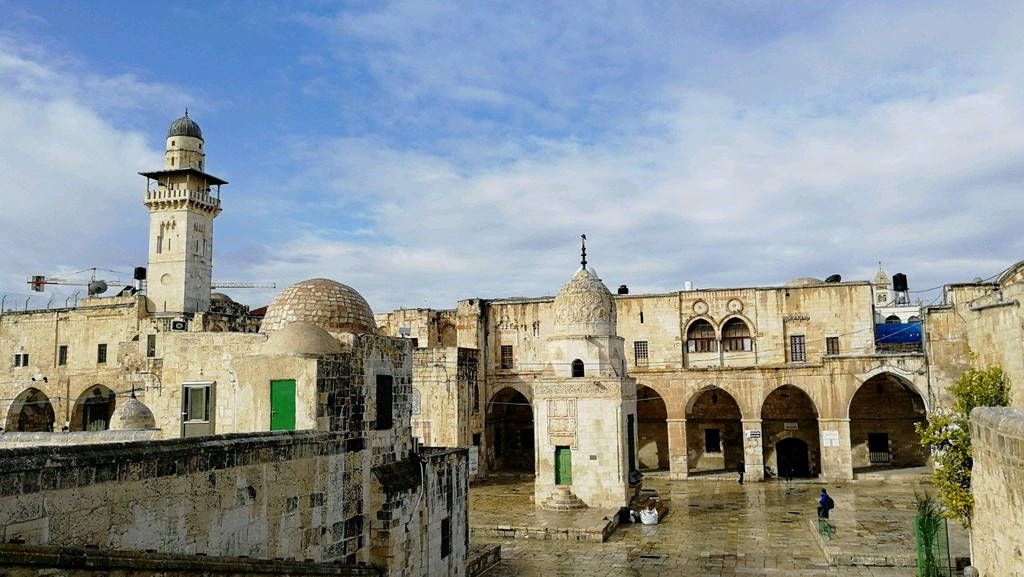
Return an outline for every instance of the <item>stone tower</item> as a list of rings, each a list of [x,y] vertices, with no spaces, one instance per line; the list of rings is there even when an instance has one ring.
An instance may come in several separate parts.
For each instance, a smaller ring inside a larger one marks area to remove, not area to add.
[[[636,467],[636,382],[626,374],[624,339],[616,335],[616,307],[612,295],[593,270],[587,267],[584,257],[583,265],[574,276],[559,292],[554,301],[554,335],[548,339],[548,359],[551,369],[545,377],[538,379],[533,388],[536,419],[537,469],[534,501],[541,507],[561,509],[578,502],[590,507],[617,508],[628,504],[629,475]]]
[[[147,178],[145,203],[150,213],[150,223],[147,283],[151,311],[158,313],[191,313],[208,311],[210,305],[213,247],[213,220],[221,211],[220,186],[228,183],[205,172],[204,142],[200,128],[185,112],[185,116],[173,122],[168,131],[166,141],[165,164],[163,170],[139,173]]]

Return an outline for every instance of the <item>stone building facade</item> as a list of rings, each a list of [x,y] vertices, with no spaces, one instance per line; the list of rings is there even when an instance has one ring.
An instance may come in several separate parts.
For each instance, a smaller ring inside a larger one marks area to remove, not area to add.
[[[202,133],[187,115],[170,126],[165,169],[149,173],[145,200],[151,223],[149,282],[145,294],[129,290],[119,297],[87,299],[74,308],[6,313],[0,316],[0,352],[13,361],[0,385],[0,407],[5,431],[0,437],[0,540],[42,547],[93,546],[102,549],[153,551],[158,554],[294,559],[373,566],[386,575],[464,574],[468,547],[467,493],[470,466],[467,448],[421,450],[412,437],[413,352],[410,339],[378,334],[372,310],[357,290],[329,279],[313,279],[290,286],[275,297],[261,321],[225,296],[211,293],[213,219],[220,211],[219,180],[206,173]],[[455,352],[454,359],[467,366],[474,351]]]
[[[636,382],[635,463],[641,470],[668,470],[673,479],[734,469],[742,461],[750,478],[761,479],[766,472],[838,480],[853,478],[855,470],[922,465],[928,460],[913,430],[914,423],[923,422],[928,409],[941,401],[941,385],[932,377],[919,337],[916,345],[891,347],[877,341],[876,291],[890,287],[868,282],[825,282],[814,279],[798,279],[784,286],[696,290],[646,295],[612,294],[615,311],[614,335],[622,339],[623,375]],[[541,445],[547,402],[538,402],[548,373],[570,374],[574,359],[554,352],[550,343],[561,335],[555,297],[462,300],[450,311],[406,310],[377,317],[382,329],[393,331],[399,326],[417,326],[424,335],[438,334],[434,319],[444,319],[455,327],[457,344],[479,349],[482,393],[487,404],[481,449],[490,471],[540,472],[549,448]],[[894,324],[897,331],[920,331],[920,322]]]

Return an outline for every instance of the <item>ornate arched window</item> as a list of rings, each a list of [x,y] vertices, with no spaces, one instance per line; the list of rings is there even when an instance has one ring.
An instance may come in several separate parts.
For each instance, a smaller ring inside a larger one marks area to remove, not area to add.
[[[413,387],[411,394],[411,403],[412,407],[411,414],[421,414],[421,394],[419,390]]]
[[[584,377],[584,364],[582,360],[578,359],[572,361],[571,368],[572,366],[572,377],[577,378]]]
[[[696,353],[713,352],[717,351],[717,344],[715,331],[711,324],[705,320],[698,320],[691,325],[687,333],[687,352]]]
[[[723,350],[727,352],[736,351],[752,351],[752,344],[751,333],[746,323],[742,319],[734,318],[726,322],[723,328]]]

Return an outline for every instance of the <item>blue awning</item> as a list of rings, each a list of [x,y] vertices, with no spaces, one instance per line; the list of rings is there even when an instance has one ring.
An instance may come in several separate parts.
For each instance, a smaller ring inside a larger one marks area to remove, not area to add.
[[[908,323],[897,323],[875,324],[875,340],[876,344],[910,344],[922,342],[921,327],[921,322],[912,322]]]

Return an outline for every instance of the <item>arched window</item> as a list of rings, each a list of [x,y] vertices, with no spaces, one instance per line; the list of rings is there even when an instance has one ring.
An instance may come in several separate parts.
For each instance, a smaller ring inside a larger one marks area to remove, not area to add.
[[[583,360],[577,359],[572,362],[572,377],[576,378],[580,377],[584,377],[584,365]]]
[[[696,353],[713,352],[717,351],[717,346],[716,337],[714,329],[708,321],[704,320],[698,320],[691,325],[687,333],[687,352]]]
[[[911,316],[908,320],[908,322],[920,322],[922,321],[921,317],[914,315],[916,316]]]
[[[746,323],[742,319],[734,318],[726,322],[723,328],[723,350],[727,352],[734,351],[752,351],[752,341],[750,331]]]
[[[419,390],[413,387],[411,395],[412,414],[420,414],[422,409],[421,404],[421,394]]]
[[[896,315],[891,315],[885,319],[885,323],[888,324],[897,324],[901,322],[900,318]]]

